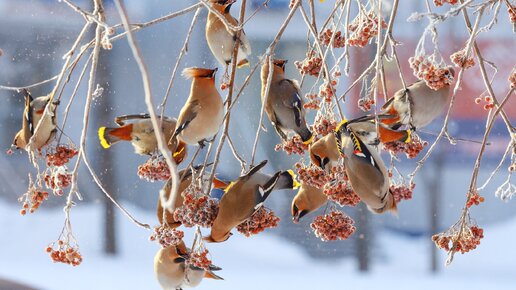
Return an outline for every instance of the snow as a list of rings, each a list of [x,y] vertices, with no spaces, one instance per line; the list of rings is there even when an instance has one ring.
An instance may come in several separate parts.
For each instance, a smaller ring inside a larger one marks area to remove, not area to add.
[[[361,274],[356,269],[356,261],[351,258],[331,263],[311,260],[300,248],[274,235],[263,233],[249,239],[236,233],[225,243],[208,245],[215,264],[223,268],[219,273],[225,281],[204,280],[197,289],[297,289],[387,289],[406,290],[443,289],[516,289],[516,248],[511,246],[516,237],[516,218],[501,223],[491,225],[485,229],[485,237],[476,251],[463,255],[457,254],[451,266],[441,269],[440,273],[433,275],[428,272],[428,255],[430,244],[428,238],[417,238],[401,236],[385,231],[379,234],[376,243],[381,249],[381,257],[375,257],[371,273]],[[83,263],[77,267],[53,263],[44,250],[48,243],[57,239],[63,223],[64,213],[58,209],[39,209],[34,215],[20,216],[18,207],[0,201],[0,278],[15,280],[40,289],[56,290],[105,289],[161,289],[154,277],[152,262],[159,245],[148,241],[149,232],[137,227],[122,216],[117,214],[120,255],[113,257],[102,254],[102,206],[98,204],[82,204],[72,209],[72,223],[84,257]],[[128,205],[130,211],[141,220],[151,222],[155,220],[154,213],[143,211]],[[444,261],[445,255],[441,252],[440,261]]]

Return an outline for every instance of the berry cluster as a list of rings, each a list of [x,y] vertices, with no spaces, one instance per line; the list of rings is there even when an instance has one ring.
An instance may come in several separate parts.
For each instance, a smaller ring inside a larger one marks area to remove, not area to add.
[[[334,132],[337,126],[337,122],[334,120],[327,119],[327,118],[321,115],[318,115],[315,119],[315,120],[312,126],[314,132],[318,135],[322,136],[326,136],[326,135]]]
[[[205,249],[201,251],[194,251],[194,252],[190,254],[189,258],[186,260],[186,264],[198,268],[208,270],[210,269],[210,265],[212,265],[212,261],[207,257],[209,253],[207,249]]]
[[[473,58],[467,58],[466,60],[466,53],[464,49],[453,53],[450,57],[451,61],[458,67],[460,68],[467,69],[474,66],[475,62]]]
[[[162,225],[154,228],[154,232],[149,238],[150,241],[158,241],[162,248],[167,248],[170,246],[175,246],[181,243],[184,236],[184,232],[179,230],[173,229],[166,225]]]
[[[72,181],[72,174],[68,170],[66,166],[60,166],[58,167],[52,167],[46,170],[43,177],[47,188],[52,190],[55,195],[62,196],[64,193],[63,189],[69,187]]]
[[[308,99],[308,102],[305,102],[303,106],[305,109],[318,110],[320,109],[320,105],[321,101],[318,95],[316,94],[307,94],[306,93],[305,98]]]
[[[144,164],[138,166],[138,171],[137,173],[140,178],[152,182],[160,180],[165,181],[169,179],[171,175],[167,164],[163,156],[159,155],[160,156],[153,156],[147,160]]]
[[[421,80],[424,80],[425,82],[431,89],[436,90],[443,88],[445,85],[449,85],[453,82],[453,77],[452,73],[449,68],[438,64],[430,57],[421,55],[417,57],[410,57],[409,60],[410,67],[413,69],[414,76]]]
[[[21,215],[26,215],[28,209],[30,213],[33,213],[39,208],[43,201],[48,199],[49,193],[43,190],[32,185],[30,185],[27,193],[26,193],[22,196],[20,202],[23,198],[25,199],[22,205],[22,209],[20,212]]]
[[[299,178],[301,182],[317,188],[323,188],[326,183],[330,180],[330,176],[328,176],[324,170],[312,164],[311,163],[308,167],[303,164],[298,162],[295,166],[297,170]]]
[[[483,109],[488,111],[489,110],[493,109],[495,105],[492,97],[490,96],[486,96],[482,99],[481,97],[477,97],[475,100],[475,104],[477,104],[477,105],[482,103],[482,101],[485,101],[486,104],[484,104]]]
[[[286,151],[287,155],[296,154],[303,155],[306,153],[304,152],[308,150],[308,144],[304,144],[300,136],[296,135],[286,141],[282,141],[282,143],[275,146],[275,151],[279,151],[281,150]]]
[[[277,227],[280,220],[280,218],[274,214],[274,212],[269,209],[262,206],[257,210],[247,219],[236,227],[237,231],[247,237],[257,234],[263,231],[268,228],[273,228]]]
[[[49,149],[46,154],[46,160],[47,166],[55,166],[57,167],[62,166],[68,163],[74,156],[78,154],[78,151],[76,150],[71,146],[64,145],[60,145],[56,147],[54,148],[56,149]]]
[[[458,0],[434,0],[434,3],[437,7],[442,6],[443,6],[444,3],[449,3],[450,5],[454,5],[458,3]]]
[[[393,196],[396,203],[396,204],[400,202],[402,200],[408,200],[412,198],[413,191],[415,187],[415,186],[414,182],[409,186],[404,184],[394,185],[395,184],[390,185],[390,191]]]
[[[182,223],[186,227],[192,227],[196,225],[207,228],[211,227],[218,214],[219,208],[218,202],[217,200],[206,195],[197,195],[186,190],[182,193],[184,200],[183,205],[175,209],[174,214],[174,220]]]
[[[360,198],[353,190],[350,184],[344,166],[336,166],[331,169],[329,176],[332,181],[325,184],[323,188],[323,192],[328,198],[330,200],[336,203],[340,206],[356,206],[360,202]]]
[[[360,98],[358,101],[358,106],[361,110],[365,112],[371,110],[372,105],[375,104],[374,98],[369,97],[371,96],[365,96],[367,97]]]
[[[466,225],[462,232],[462,234],[459,238],[459,229],[453,228],[447,232],[434,235],[432,239],[438,248],[448,251],[452,250],[453,244],[456,243],[456,246],[453,252],[460,252],[463,254],[472,250],[476,248],[480,244],[480,240],[484,237],[483,233],[483,229],[477,226],[472,226]]]
[[[485,198],[479,195],[477,191],[474,191],[470,196],[465,206],[469,208],[474,205],[478,205],[486,200],[485,199]]]
[[[49,245],[46,249],[46,251],[50,256],[54,263],[55,262],[64,263],[69,265],[76,266],[80,265],[83,259],[79,251],[79,247],[71,245],[67,242],[62,240],[58,240],[56,249],[55,247],[56,243]]]
[[[363,47],[367,45],[371,38],[378,35],[378,20],[377,16],[375,12],[371,10],[367,14],[361,13],[355,18],[349,26],[349,30],[352,32],[347,43],[352,46]],[[386,29],[387,25],[386,23],[382,18],[381,23],[381,27]]]
[[[389,151],[394,154],[401,152],[405,153],[407,158],[411,159],[416,157],[424,148],[424,147],[428,145],[428,141],[423,141],[419,136],[412,132],[410,143],[405,143],[400,141],[396,141],[383,143],[384,149]]]
[[[229,83],[223,82],[222,82],[220,86],[220,90],[225,90],[229,87]]]
[[[302,61],[297,61],[294,63],[296,67],[299,71],[301,75],[303,75],[307,74],[313,76],[318,77],[322,67],[322,59],[316,52],[312,50],[306,54],[306,58]]]
[[[332,44],[333,49],[334,48],[340,48],[345,47],[346,42],[344,36],[341,31],[336,31],[335,34]],[[327,28],[327,29],[322,32],[319,37],[319,39],[324,45],[329,46],[330,44],[331,39],[334,32],[332,29]]]
[[[323,241],[344,240],[348,239],[355,231],[354,222],[351,218],[343,214],[342,212],[334,210],[328,214],[319,216],[317,216],[310,226],[314,231],[315,235]]]
[[[319,94],[322,99],[327,103],[331,103],[333,97],[336,91],[336,90],[335,86],[338,84],[338,80],[334,78],[328,82],[326,81],[320,85],[319,90]]]

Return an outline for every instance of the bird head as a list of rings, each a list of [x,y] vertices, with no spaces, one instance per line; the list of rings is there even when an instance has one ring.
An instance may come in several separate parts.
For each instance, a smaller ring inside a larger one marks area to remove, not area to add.
[[[294,223],[298,223],[300,219],[310,212],[309,211],[305,209],[302,208],[304,201],[299,198],[294,198],[292,205],[292,215],[293,221]]]
[[[16,149],[20,149],[25,147],[26,145],[21,135],[24,133],[20,130],[15,136],[12,143],[11,147],[14,147]]]
[[[277,69],[281,70],[281,72],[285,72],[286,65],[288,61],[289,60],[283,59],[274,59],[273,62],[274,67],[275,71]]]
[[[205,68],[189,67],[191,68],[185,68],[182,73],[182,75],[186,78],[195,78],[193,79],[199,78],[210,79],[214,80],[215,78],[216,73],[218,70],[218,68],[211,69]]]
[[[330,169],[328,165],[331,158],[338,159],[339,154],[337,144],[336,142],[330,142],[336,137],[332,134],[329,134],[324,137],[318,140],[311,145],[309,149],[310,158],[312,163],[317,166],[323,169]]]
[[[230,12],[231,6],[237,1],[235,0],[214,0],[210,2],[212,2],[214,7],[215,8],[220,12],[226,14]]]

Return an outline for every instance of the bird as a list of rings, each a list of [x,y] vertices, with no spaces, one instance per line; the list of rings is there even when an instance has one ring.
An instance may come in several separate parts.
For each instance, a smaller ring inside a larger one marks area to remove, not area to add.
[[[218,68],[212,69],[191,67],[183,70],[183,75],[188,78],[192,79],[190,94],[185,104],[182,108],[180,112],[175,130],[171,140],[177,137],[178,140],[190,145],[199,144],[201,148],[205,146],[206,139],[212,137],[217,134],[224,118],[224,107],[222,99],[215,86],[215,75]]]
[[[12,145],[15,149],[21,149],[28,150],[27,146],[33,136],[33,148],[38,150],[43,148],[53,140],[57,131],[56,110],[58,102],[52,102],[51,94],[33,99],[29,91],[24,89],[25,93],[24,100],[25,98],[22,127],[14,137]],[[48,104],[48,114],[43,116],[45,109]],[[39,129],[36,131],[40,122]]]
[[[124,115],[115,118],[115,122],[119,127],[110,128],[106,127],[99,127],[98,134],[101,146],[105,149],[109,149],[112,145],[122,141],[130,141],[134,149],[136,154],[143,155],[150,155],[158,151],[157,141],[151,119],[149,114],[135,114],[133,115]],[[173,154],[173,158],[178,165],[186,158],[187,152],[186,143],[175,140],[172,142],[168,142],[167,147]],[[165,140],[170,140],[176,126],[176,119],[167,117],[164,117],[161,121],[162,130]],[[131,122],[126,124],[126,120]]]
[[[298,223],[301,218],[310,213],[315,211],[325,204],[328,200],[326,196],[323,192],[323,189],[321,188],[314,187],[306,183],[302,183],[297,193],[294,197],[292,201],[292,205],[291,212],[294,223]]]
[[[193,173],[198,174],[204,166],[203,165],[199,165],[192,168],[184,169],[178,172],[178,174],[180,181],[177,198],[174,204],[174,209],[181,207],[184,203],[184,199],[181,193],[190,185],[192,181]],[[167,210],[165,214],[160,198],[159,197],[156,212],[159,223],[164,225],[165,221],[167,225],[172,228],[176,228],[180,226],[181,222],[175,220],[174,215]],[[165,184],[161,190],[163,193],[165,198],[168,199],[170,196],[172,182],[170,178]],[[219,179],[215,176],[212,182],[214,188],[223,188],[227,186],[227,184]],[[211,162],[205,166],[211,166],[212,164]]]
[[[365,144],[355,132],[350,127],[350,122],[343,120],[337,128],[336,134],[338,147],[340,152],[343,157],[347,175],[349,179],[351,186],[354,191],[368,207],[370,211],[380,214],[389,211],[397,213],[396,203],[390,190],[388,173],[384,163],[378,152],[369,145]]]
[[[375,146],[380,143],[384,143],[397,141],[406,142],[410,142],[411,129],[398,131],[390,129],[383,124],[379,123],[378,130],[378,134],[377,132],[375,124],[374,116],[362,116],[348,122],[348,128],[354,132],[362,141],[368,145]],[[317,166],[328,171],[333,167],[338,165],[340,155],[335,134],[328,134],[311,144],[309,148],[310,158],[312,163]]]
[[[228,30],[221,19],[216,14],[211,11],[210,10],[207,17],[206,30],[206,39],[211,52],[220,64],[227,66],[231,63],[233,55],[234,47],[238,40],[239,45],[237,57],[237,67],[242,67],[249,64],[247,57],[251,54],[251,47],[248,39],[244,31],[242,29],[239,37],[236,31]],[[222,14],[225,20],[230,24],[237,27],[240,23],[230,13],[231,6],[234,4],[235,0],[212,0],[211,4],[214,9]]]
[[[293,189],[298,187],[299,185],[292,170],[282,171],[278,171],[272,176],[259,172],[267,163],[266,159],[259,164],[252,168],[245,174],[241,176],[235,181],[230,183],[225,189],[225,191],[219,202],[219,211],[211,229],[211,234],[203,239],[208,242],[222,242],[227,240],[231,235],[231,230],[238,225],[250,217],[255,211],[261,207],[269,195],[273,190],[288,189]]]
[[[381,108],[380,121],[395,130],[404,125],[416,130],[426,126],[439,116],[444,109],[448,101],[451,92],[451,88],[450,84],[445,84],[442,88],[435,90],[431,89],[422,79],[410,85],[405,89],[398,90]],[[453,82],[454,70],[452,67],[448,67],[445,75],[450,81],[449,83]]]
[[[262,104],[265,100],[265,111],[276,131],[283,140],[287,140],[287,132],[292,131],[299,135],[305,144],[309,144],[313,138],[313,133],[309,130],[305,120],[305,110],[303,106],[304,102],[301,96],[300,88],[298,82],[285,77],[285,67],[288,60],[276,59],[273,62],[273,73],[269,91],[267,96],[265,96],[266,89],[269,72],[269,62],[265,60],[261,70],[261,77],[262,85],[261,94]]]
[[[163,290],[176,290],[188,287],[188,288],[197,286],[201,283],[203,278],[209,278],[219,280],[223,280],[223,278],[215,274],[214,271],[222,270],[218,266],[210,265],[209,270],[207,270],[189,265],[185,263],[189,255],[191,250],[186,247],[183,241],[178,245],[159,249],[154,258],[154,271],[158,281]]]

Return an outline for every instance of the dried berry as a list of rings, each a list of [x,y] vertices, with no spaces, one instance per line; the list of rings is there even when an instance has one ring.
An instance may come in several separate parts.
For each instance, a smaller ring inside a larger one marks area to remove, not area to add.
[[[476,248],[480,244],[480,240],[484,237],[483,233],[483,229],[477,226],[473,226],[466,222],[463,227],[461,232],[459,224],[454,225],[453,227],[449,229],[445,232],[432,236],[432,239],[438,248],[442,249],[448,252],[453,249],[453,252],[460,252],[463,254],[472,250]],[[456,244],[455,248],[452,247]]]
[[[139,168],[137,173],[140,178],[152,182],[160,180],[165,181],[169,179],[171,175],[167,164],[163,156],[159,155],[160,156],[151,156],[147,161],[147,162],[137,167]]]
[[[205,249],[198,251],[194,251],[194,252],[190,254],[189,258],[186,260],[186,264],[195,267],[203,269],[208,270],[210,269],[210,265],[212,265],[212,261],[207,257],[209,253],[207,249]]]
[[[305,97],[308,101],[304,103],[303,107],[306,109],[317,110],[321,109],[320,108],[320,106],[321,100],[317,94],[306,94]]]
[[[294,63],[297,69],[299,70],[300,74],[304,75],[307,74],[313,76],[318,77],[322,67],[322,59],[319,55],[319,54],[312,50],[312,51],[307,52],[306,57],[303,61],[297,61]]]
[[[466,60],[466,54],[464,49],[453,53],[450,57],[451,61],[458,67],[460,68],[467,69],[474,66],[475,62],[473,58],[467,58]]]
[[[287,155],[296,154],[303,155],[306,153],[304,152],[308,150],[308,144],[304,144],[300,136],[296,135],[294,135],[294,136],[286,141],[283,140],[281,144],[277,144],[275,147],[275,151],[279,151],[281,150],[286,151]]]
[[[186,227],[192,227],[196,225],[207,228],[211,227],[218,214],[219,206],[217,200],[208,196],[203,194],[199,186],[191,186],[182,193],[184,201],[182,206],[175,209],[174,214],[174,219]]]
[[[453,81],[453,76],[450,68],[436,62],[433,56],[428,56],[420,55],[422,56],[413,57],[409,58],[409,62],[410,66],[413,70],[414,76],[421,80],[424,80],[427,85],[433,90],[437,90],[444,87],[446,85],[450,85]]]
[[[410,142],[406,143],[405,142],[397,141],[383,143],[384,149],[389,151],[395,154],[402,152],[406,154],[407,158],[411,159],[416,157],[424,148],[424,147],[428,145],[428,141],[423,141],[419,136],[412,132]]]
[[[485,198],[479,195],[478,191],[474,191],[469,197],[465,206],[469,208],[474,205],[478,205],[486,200],[485,199]]]
[[[373,37],[378,35],[378,18],[376,13],[372,10],[366,12],[361,10],[359,14],[352,22],[348,27],[351,34],[349,37],[348,44],[352,46],[362,47],[366,46]],[[387,25],[386,23],[382,18],[381,23],[381,27],[386,29]]]
[[[57,166],[55,167],[63,166],[69,162],[74,156],[78,154],[78,151],[71,145],[59,145],[54,148],[49,148],[47,151],[46,156],[46,160],[47,166]]]
[[[64,263],[69,265],[76,266],[80,265],[83,259],[82,255],[80,254],[78,245],[71,245],[67,240],[63,240],[59,239],[58,241],[51,244],[45,250],[50,256],[54,263],[55,262]]]
[[[438,7],[443,5],[445,3],[449,3],[450,5],[454,5],[458,3],[458,0],[434,0],[434,4]]]
[[[360,202],[360,198],[353,190],[350,183],[344,167],[342,166],[337,166],[332,168],[330,172],[329,177],[332,181],[326,183],[323,188],[323,192],[328,198],[336,203],[340,206],[356,206]]]
[[[322,169],[312,164],[311,163],[308,167],[301,163],[296,163],[295,165],[297,169],[299,178],[301,182],[317,188],[323,188],[326,183],[331,180],[331,177]]]
[[[398,203],[402,200],[408,200],[412,198],[413,191],[415,187],[415,184],[410,184],[412,185],[408,186],[404,184],[394,185],[396,184],[391,184],[390,187],[390,191],[393,196],[396,203]]]
[[[328,119],[328,118],[322,115],[317,115],[315,119],[314,123],[312,126],[314,132],[318,135],[322,136],[322,137],[334,132],[337,126],[337,122],[336,121],[332,119]]]
[[[345,47],[346,41],[345,43],[345,38],[341,31],[335,31],[331,29],[327,28],[320,34],[319,39],[324,45],[329,46],[333,34],[335,34],[332,44],[333,49],[334,48],[340,48]]]

